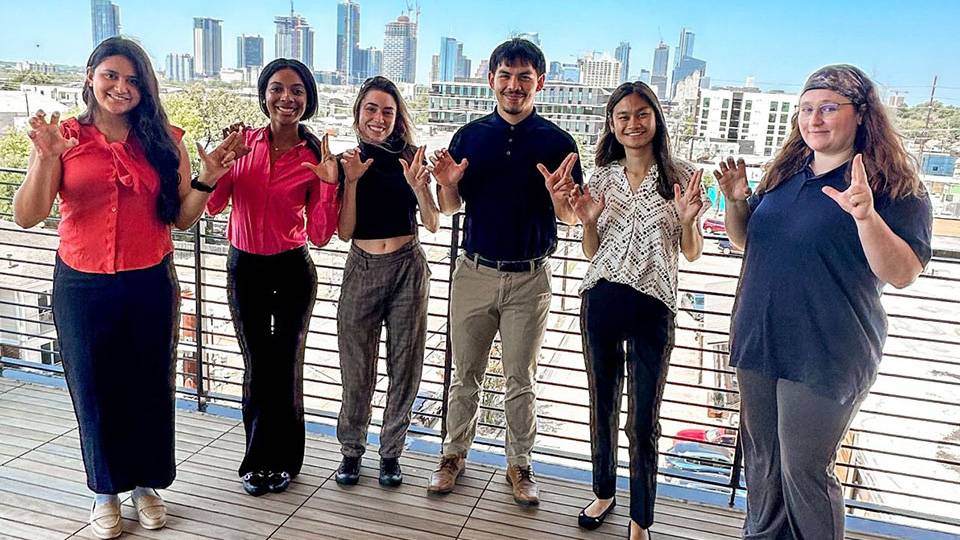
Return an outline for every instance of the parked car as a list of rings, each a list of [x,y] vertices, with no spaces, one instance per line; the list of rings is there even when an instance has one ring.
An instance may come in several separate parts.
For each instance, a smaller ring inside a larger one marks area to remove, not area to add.
[[[718,234],[725,234],[726,232],[725,223],[723,219],[711,218],[705,218],[702,224],[702,228],[705,233]]]
[[[676,438],[688,441],[699,441],[730,445],[735,445],[736,441],[736,431],[731,429],[723,428],[690,428],[681,430],[676,433]]]
[[[726,254],[743,254],[743,251],[732,243],[728,238],[723,238],[718,241],[718,248],[721,253]]]
[[[659,471],[668,483],[689,487],[714,491],[721,491],[725,489],[724,485],[729,484],[732,472],[733,461],[732,457],[719,448],[690,441],[679,441],[668,450],[661,454],[662,463]],[[744,478],[741,473],[739,485],[740,489],[745,486]]]

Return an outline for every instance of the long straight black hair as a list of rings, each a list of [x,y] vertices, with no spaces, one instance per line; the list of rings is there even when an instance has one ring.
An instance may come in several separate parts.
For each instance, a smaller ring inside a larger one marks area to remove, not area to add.
[[[616,88],[607,102],[605,124],[597,145],[595,162],[598,167],[602,167],[625,157],[625,149],[617,139],[612,129],[614,108],[623,99],[632,94],[638,95],[651,106],[654,112],[656,129],[652,142],[659,173],[657,192],[666,199],[671,201],[674,196],[673,185],[678,182],[678,173],[671,152],[670,141],[664,116],[659,102],[653,90],[646,83],[638,82],[625,82]]]
[[[98,106],[91,83],[94,70],[107,58],[113,56],[123,56],[133,64],[139,82],[137,86],[140,94],[140,100],[136,107],[126,115],[131,128],[145,152],[146,158],[160,178],[160,188],[156,206],[158,216],[162,223],[173,224],[180,212],[179,181],[180,152],[170,132],[169,121],[159,99],[159,85],[148,56],[141,46],[132,40],[120,37],[112,37],[103,41],[93,50],[86,64],[87,77],[82,92],[82,98],[87,107],[78,119],[81,123],[88,124],[93,122],[98,110]]]
[[[261,110],[269,119],[269,112],[266,105],[266,92],[271,77],[276,73],[284,69],[290,69],[297,74],[305,88],[306,94],[306,105],[298,127],[298,136],[305,141],[308,147],[315,155],[318,161],[322,160],[321,140],[301,121],[307,120],[316,114],[318,107],[318,92],[316,82],[310,69],[302,63],[294,59],[277,58],[266,65],[261,72],[258,81],[258,99]]]

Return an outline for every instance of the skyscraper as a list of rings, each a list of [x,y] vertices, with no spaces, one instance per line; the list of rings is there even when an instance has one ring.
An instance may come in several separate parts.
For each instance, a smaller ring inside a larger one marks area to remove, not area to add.
[[[676,49],[674,60],[674,68],[676,68],[681,62],[684,57],[693,56],[694,37],[695,37],[694,33],[682,27],[680,35],[678,46]]]
[[[472,64],[471,60],[467,58],[463,55],[463,44],[458,42],[457,53],[457,66],[455,76],[462,78],[469,78]]]
[[[249,67],[262,67],[264,64],[264,40],[260,35],[254,36],[241,35],[237,37],[237,68],[241,69]]]
[[[631,48],[629,42],[621,41],[615,52],[615,57],[621,64],[620,81],[621,83],[627,81],[629,77],[629,60]]]
[[[358,3],[351,0],[346,0],[337,5],[337,35],[336,68],[343,80],[349,84],[356,83],[360,76],[360,70],[355,65],[360,54],[359,43],[360,29],[360,7]]]
[[[655,50],[651,78],[651,86],[656,92],[659,99],[668,99],[667,86],[668,80],[667,75],[667,71],[669,60],[669,47],[665,42],[661,41]]]
[[[462,55],[462,43],[459,43],[455,38],[447,37],[441,37],[441,42],[438,78],[439,81],[454,81],[456,77],[469,77],[469,69],[466,75],[463,71],[464,63],[464,59]]]
[[[429,82],[435,82],[440,80],[439,78],[440,54],[434,54],[431,58],[431,68]]]
[[[312,70],[314,55],[314,32],[310,27],[305,18],[294,13],[292,2],[290,16],[277,16],[274,20],[276,26],[275,43],[275,56],[279,58],[291,58],[299,60]]]
[[[222,50],[221,27],[222,20],[210,18],[204,18],[196,17],[194,21],[194,56],[196,73],[208,77],[215,77],[220,73],[222,66]]]
[[[179,82],[188,82],[194,80],[194,73],[195,69],[193,57],[189,54],[169,53],[166,59],[166,79]]]
[[[353,72],[354,74],[348,84],[359,84],[368,78],[382,74],[383,51],[372,46],[370,48],[358,49],[354,57],[353,66]]]
[[[402,15],[395,20],[386,24],[383,52],[383,74],[395,82],[414,83],[416,76],[416,67],[417,23],[411,22],[408,16]]]
[[[114,4],[108,0],[91,0],[91,9],[92,31],[93,46],[95,47],[104,40],[111,37],[120,35],[120,9],[118,5]]]

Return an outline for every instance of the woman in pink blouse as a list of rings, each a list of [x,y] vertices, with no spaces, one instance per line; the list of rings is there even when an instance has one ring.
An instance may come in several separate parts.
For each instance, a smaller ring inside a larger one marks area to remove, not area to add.
[[[708,205],[699,183],[703,172],[671,156],[667,130],[659,103],[648,84],[627,82],[615,89],[606,106],[607,119],[596,151],[596,169],[583,193],[573,193],[571,202],[583,226],[583,252],[592,261],[582,283],[581,326],[589,390],[594,492],[597,498],[579,514],[579,526],[588,529],[598,528],[615,505],[619,420],[624,373],[628,373],[628,414],[624,429],[629,441],[630,499],[629,538],[636,540],[648,539],[653,518],[657,471],[658,414],[674,339],[677,286],[678,255],[681,251],[689,262],[700,257],[703,243],[698,220]]]
[[[227,235],[231,245],[227,263],[227,290],[231,314],[245,364],[242,407],[246,436],[246,453],[238,471],[245,491],[254,496],[285,490],[302,467],[304,449],[303,362],[307,335],[316,293],[316,272],[306,242],[323,247],[330,239],[337,225],[336,172],[321,179],[325,165],[336,165],[326,148],[326,140],[321,141],[300,122],[316,114],[318,95],[311,71],[299,61],[279,58],[266,65],[258,79],[258,92],[261,109],[271,122],[260,129],[241,128],[248,151],[211,189],[216,188],[207,205],[209,214],[219,214],[232,199]]]

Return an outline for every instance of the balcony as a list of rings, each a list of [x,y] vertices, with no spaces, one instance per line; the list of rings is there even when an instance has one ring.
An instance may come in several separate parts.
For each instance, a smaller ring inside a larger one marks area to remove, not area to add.
[[[588,404],[579,330],[577,288],[587,265],[580,254],[577,228],[560,227],[560,248],[552,259],[554,296],[538,372],[540,433],[534,461],[545,490],[543,506],[529,513],[512,504],[503,479],[503,379],[496,342],[481,402],[481,421],[471,458],[468,488],[442,499],[428,498],[423,489],[443,435],[451,361],[447,345],[448,282],[460,235],[460,219],[445,220],[438,234],[420,233],[432,270],[427,352],[407,458],[408,483],[399,490],[383,490],[372,480],[377,462],[371,461],[364,481],[350,494],[329,480],[339,458],[332,427],[339,409],[340,387],[335,315],[346,245],[336,242],[312,251],[318,270],[318,297],[308,341],[305,374],[306,406],[312,434],[307,450],[310,469],[289,494],[256,500],[242,494],[235,473],[242,451],[242,428],[237,419],[243,366],[226,303],[224,217],[205,218],[191,231],[175,234],[175,260],[182,291],[181,339],[177,367],[180,477],[167,493],[175,520],[159,537],[268,538],[458,537],[463,538],[619,538],[625,534],[626,514],[618,508],[613,526],[589,534],[576,529],[575,515],[590,499]],[[881,374],[842,446],[837,472],[844,484],[851,538],[887,537],[929,539],[956,538],[960,531],[960,307],[960,260],[955,239],[936,240],[934,260],[914,285],[904,290],[888,289],[883,298],[891,323]],[[0,224],[0,537],[62,538],[83,530],[88,510],[72,415],[62,384],[55,331],[48,315],[56,241],[56,218],[27,232],[19,229],[3,209]],[[738,253],[723,253],[720,237],[708,234],[704,258],[690,265],[681,260],[680,297],[675,349],[661,413],[661,498],[655,530],[660,538],[734,538],[742,522],[743,494],[737,385],[726,359],[727,332],[741,261]],[[695,443],[714,457],[693,458],[682,453],[680,432],[704,439]],[[373,433],[383,409],[387,370],[379,365]],[[23,171],[8,170],[0,188],[14,187]],[[626,437],[621,437],[621,474],[626,474]]]

